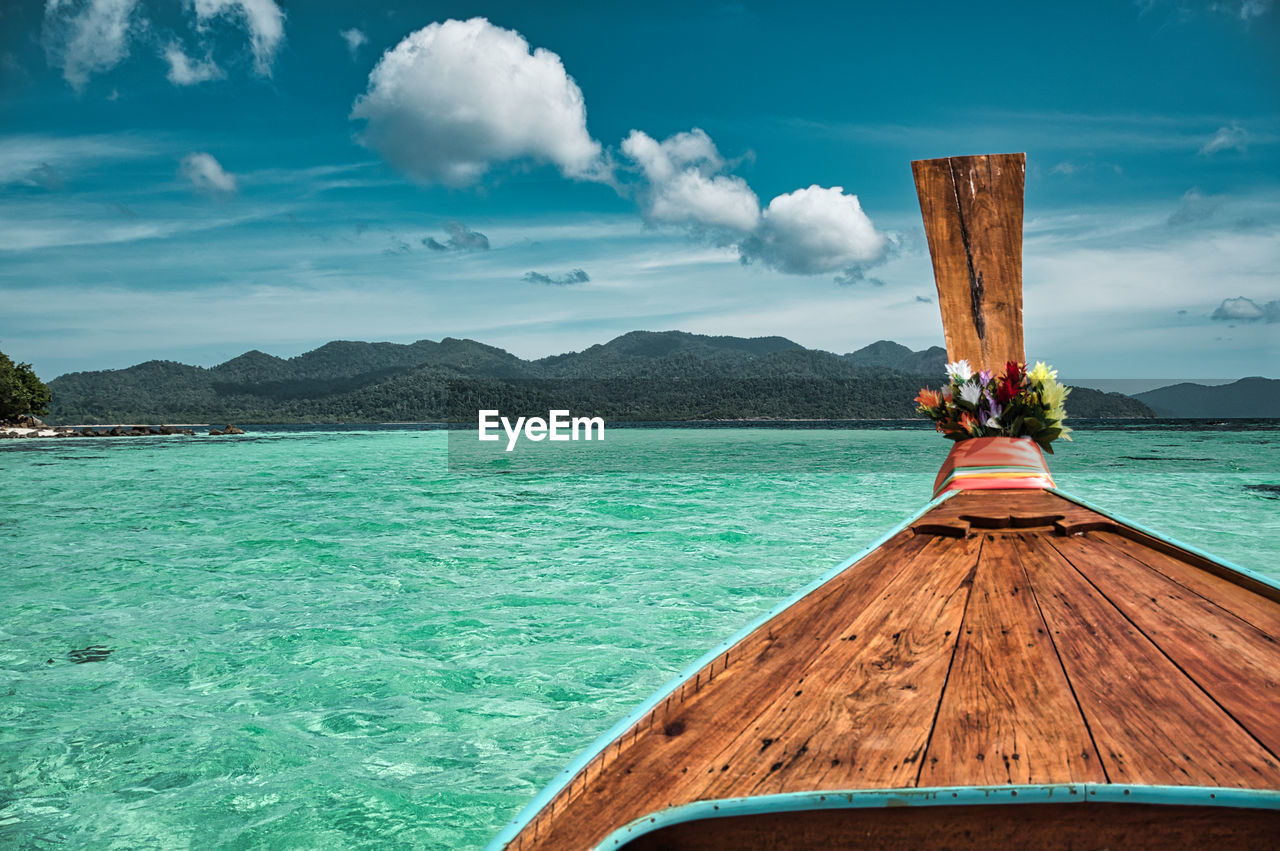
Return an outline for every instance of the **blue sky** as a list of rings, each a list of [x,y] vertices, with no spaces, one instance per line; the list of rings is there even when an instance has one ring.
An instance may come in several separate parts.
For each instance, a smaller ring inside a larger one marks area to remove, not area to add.
[[[941,343],[941,326],[908,163],[914,158],[1026,150],[1028,161],[1024,264],[1027,352],[1074,377],[1215,378],[1280,374],[1280,13],[1270,1],[1029,4],[857,4],[288,3],[281,0],[22,0],[0,6],[0,349],[45,376],[161,358],[212,366],[253,347],[288,357],[332,339],[392,340],[470,336],[528,358],[578,349],[635,328],[753,336],[775,334],[840,353],[886,338],[917,348]]]

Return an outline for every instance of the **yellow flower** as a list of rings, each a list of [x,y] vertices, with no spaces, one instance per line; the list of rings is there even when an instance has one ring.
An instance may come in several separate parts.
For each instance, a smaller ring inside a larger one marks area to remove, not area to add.
[[[1056,380],[1058,373],[1043,362],[1037,362],[1028,375],[1033,382],[1040,383],[1046,383],[1051,380]]]
[[[1040,395],[1045,406],[1051,409],[1061,409],[1070,391],[1067,387],[1054,379],[1050,379],[1043,384]]]

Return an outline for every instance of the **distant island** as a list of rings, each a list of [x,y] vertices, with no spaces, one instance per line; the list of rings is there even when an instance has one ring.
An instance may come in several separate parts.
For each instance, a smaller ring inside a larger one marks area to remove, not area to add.
[[[1280,418],[1280,380],[1257,377],[1247,377],[1226,385],[1209,386],[1193,383],[1181,383],[1135,394],[1134,398],[1150,406],[1157,416],[1213,419],[1246,417],[1255,418]]]
[[[684,333],[635,331],[584,350],[529,361],[477,341],[450,338],[406,344],[335,341],[288,360],[253,350],[210,369],[168,361],[150,361],[126,369],[71,373],[48,382],[53,395],[49,418],[58,423],[129,422],[355,423],[435,421],[473,422],[478,408],[495,408],[515,414],[545,412],[554,406],[613,420],[660,421],[774,419],[870,419],[915,418],[913,398],[923,384],[940,385],[946,357],[940,346],[918,351],[884,340],[843,355],[806,348],[783,337],[745,338]],[[1141,418],[1157,415],[1146,403],[1124,395],[1076,387],[1068,404],[1071,416]]]

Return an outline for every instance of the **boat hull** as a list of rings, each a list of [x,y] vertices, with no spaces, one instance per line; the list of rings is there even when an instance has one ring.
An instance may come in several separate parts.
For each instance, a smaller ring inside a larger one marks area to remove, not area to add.
[[[890,826],[899,803],[933,799],[933,816],[909,816],[913,824],[964,822],[958,810],[985,805],[999,788],[1020,808],[1060,803],[1036,799],[1030,789],[1088,789],[1087,803],[1107,800],[1111,792],[1147,807],[1168,807],[1194,831],[1203,819],[1192,808],[1222,809],[1221,825],[1270,825],[1280,782],[1280,718],[1274,713],[1280,672],[1280,588],[1050,490],[949,493],[861,556],[844,564],[722,646],[617,726],[548,787],[494,842],[491,848],[614,848],[660,829],[669,844],[740,830],[789,832],[819,798],[878,801],[822,818],[854,839],[868,836],[868,818]],[[1184,789],[1178,801],[1150,800],[1149,790]],[[1117,820],[1117,830],[1135,829],[1149,809]],[[736,800],[768,811],[724,812]],[[1050,810],[1025,818],[1052,822]],[[1255,822],[1233,811],[1258,811]]]
[[[980,803],[925,805],[905,803],[850,809],[799,809],[732,815],[641,824],[611,836],[598,847],[638,851],[726,851],[749,848],[800,849],[875,848],[879,849],[962,848],[1180,848],[1225,843],[1237,848],[1270,848],[1280,833],[1280,810],[1258,806],[1256,799],[1241,807],[1223,806],[1203,795],[1206,803],[1171,803],[1089,799],[1088,787],[1055,790],[1023,789],[1024,800],[1014,805],[990,802],[993,797],[1020,790],[965,790],[983,795]]]

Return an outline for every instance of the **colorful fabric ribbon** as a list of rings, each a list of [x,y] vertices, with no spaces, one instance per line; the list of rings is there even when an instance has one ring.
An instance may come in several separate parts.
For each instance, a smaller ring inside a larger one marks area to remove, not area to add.
[[[1047,489],[1055,486],[1049,472],[1043,452],[1030,438],[990,437],[964,440],[956,442],[938,474],[934,487],[934,498],[952,490],[1019,489]]]

